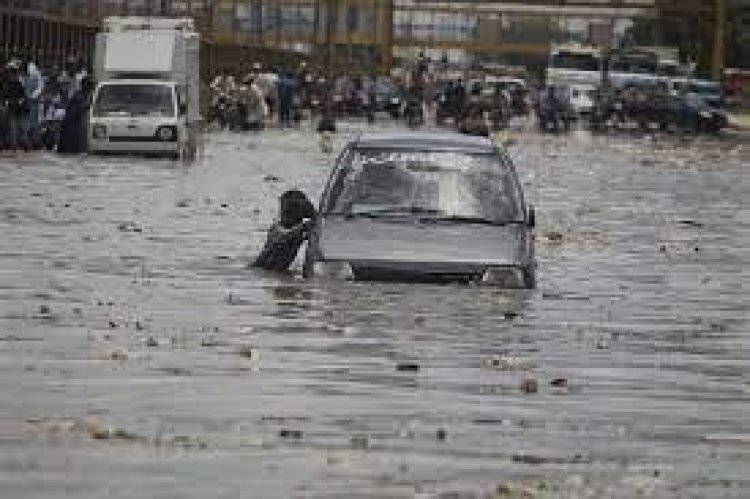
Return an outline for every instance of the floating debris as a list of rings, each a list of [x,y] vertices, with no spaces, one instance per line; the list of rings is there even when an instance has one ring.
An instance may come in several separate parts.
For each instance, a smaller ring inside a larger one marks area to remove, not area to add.
[[[704,224],[703,223],[692,220],[682,220],[678,221],[679,224],[697,228],[703,228]]]
[[[355,449],[363,450],[369,448],[369,440],[368,435],[360,434],[350,436],[350,446]]]
[[[534,378],[526,377],[522,382],[520,387],[522,392],[526,394],[534,394],[538,392],[538,381]]]
[[[239,349],[238,354],[242,357],[249,359],[255,358],[257,354],[255,349],[249,346],[244,346]]]
[[[119,361],[123,361],[127,360],[129,355],[128,354],[127,350],[120,348],[121,349],[116,349],[111,352],[110,355],[111,360]]]
[[[418,372],[420,369],[420,365],[415,363],[401,363],[397,364],[396,369],[399,372]]]
[[[303,438],[303,434],[302,430],[290,429],[281,429],[279,432],[279,437],[283,439],[290,440],[300,440]]]
[[[554,378],[550,383],[551,386],[559,388],[567,388],[568,386],[568,380],[564,378]]]

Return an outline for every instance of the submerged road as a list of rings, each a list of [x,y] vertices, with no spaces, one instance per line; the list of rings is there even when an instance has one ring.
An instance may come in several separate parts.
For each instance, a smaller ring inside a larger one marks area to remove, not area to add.
[[[750,323],[748,313],[750,246],[750,145],[725,140],[658,138],[523,135],[511,151],[538,216],[539,289],[530,293],[457,286],[306,282],[295,276],[264,275],[244,268],[262,243],[280,191],[297,186],[317,199],[332,161],[309,132],[270,131],[260,135],[211,134],[203,161],[189,166],[168,161],[125,158],[66,158],[43,154],[0,158],[0,457],[0,496],[9,498],[406,497],[503,497],[529,493],[533,497],[749,497],[750,489]]]

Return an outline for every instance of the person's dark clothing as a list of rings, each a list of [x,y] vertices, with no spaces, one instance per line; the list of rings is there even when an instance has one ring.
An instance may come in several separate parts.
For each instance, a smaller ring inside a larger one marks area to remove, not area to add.
[[[280,221],[276,221],[270,228],[267,234],[267,240],[262,250],[250,267],[266,270],[275,271],[284,271],[288,269],[294,261],[301,246],[307,238],[310,226],[310,222],[302,222],[290,228],[284,227]]]
[[[86,152],[87,148],[87,121],[86,116],[91,104],[90,99],[90,94],[85,90],[80,90],[71,98],[66,109],[66,112],[61,124],[60,133],[57,151],[64,154],[76,154]]]
[[[297,87],[296,81],[290,77],[282,77],[278,84],[279,110],[279,116],[281,124],[286,126],[291,124],[291,113],[295,94]]]
[[[266,242],[262,251],[250,267],[273,271],[286,271],[294,261],[301,246],[308,236],[316,214],[316,209],[303,192],[296,190],[290,190],[282,194],[279,199],[280,206],[279,213],[279,219],[273,223],[268,232]]]
[[[26,111],[25,101],[26,97],[25,91],[22,82],[17,78],[8,78],[3,84],[1,99],[6,102],[9,113],[17,117],[23,116]]]

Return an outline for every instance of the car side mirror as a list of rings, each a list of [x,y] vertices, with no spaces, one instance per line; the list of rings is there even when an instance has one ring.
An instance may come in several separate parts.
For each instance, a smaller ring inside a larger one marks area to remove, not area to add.
[[[536,227],[536,214],[535,209],[533,205],[529,205],[527,215],[527,223],[529,227],[534,228]]]

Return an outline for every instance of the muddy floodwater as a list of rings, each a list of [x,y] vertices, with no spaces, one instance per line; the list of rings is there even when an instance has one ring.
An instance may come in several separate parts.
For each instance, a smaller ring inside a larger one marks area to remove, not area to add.
[[[617,136],[602,138],[579,133],[559,137],[522,134],[511,150],[529,199],[537,208],[538,291],[512,292],[477,287],[303,281],[299,275],[267,275],[244,268],[262,244],[280,192],[294,186],[318,197],[332,162],[311,132],[305,130],[243,135],[219,133],[208,136],[205,158],[192,166],[156,159],[63,157],[43,153],[0,158],[0,492],[1,498],[472,497],[750,497],[750,201],[750,145],[732,140]],[[338,141],[362,125],[348,124]]]

